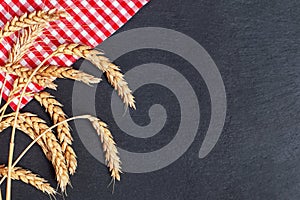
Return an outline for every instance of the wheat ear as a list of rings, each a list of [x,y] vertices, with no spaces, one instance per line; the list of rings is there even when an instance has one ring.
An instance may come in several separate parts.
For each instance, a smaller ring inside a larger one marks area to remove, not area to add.
[[[10,21],[5,24],[3,29],[0,32],[0,40],[5,37],[12,35],[15,32],[27,27],[29,27],[33,25],[45,24],[45,23],[57,20],[62,17],[67,17],[68,15],[67,13],[63,11],[59,11],[56,9],[52,9],[48,11],[35,11],[31,13],[25,13],[19,17],[16,16]]]
[[[17,125],[17,129],[18,129],[26,134],[33,140],[35,140],[38,136],[33,129],[34,128],[32,122],[30,121],[30,117],[37,116],[31,113],[20,113],[18,117]],[[0,132],[11,126],[13,126],[14,114],[15,113],[11,113],[11,116],[7,117],[4,118],[0,123]],[[42,149],[47,158],[47,159],[51,161],[51,153],[46,145],[42,139],[41,139],[37,141],[37,143]],[[42,123],[46,123],[44,120],[40,119],[41,124]]]
[[[120,167],[121,163],[116,146],[111,133],[108,129],[106,124],[97,118],[92,116],[88,117],[89,121],[90,121],[97,132],[97,133],[100,138],[103,145],[103,151],[105,152],[105,156],[108,168],[111,173],[111,177],[115,180],[116,180],[120,181],[121,165]]]
[[[19,101],[16,110],[16,112],[14,120],[14,124],[12,128],[11,138],[10,141],[9,147],[8,166],[8,171],[6,187],[6,199],[10,200],[11,196],[11,175],[12,165],[14,150],[14,146],[15,134],[17,123],[17,116],[18,116],[21,105],[21,101]],[[59,46],[56,50],[46,57],[35,69],[29,78],[21,92],[20,99],[22,100],[26,92],[27,91],[25,91],[29,83],[29,82],[35,74],[44,64],[44,63],[52,57],[58,55],[62,46]],[[59,184],[59,185],[63,191],[64,191],[69,180],[68,173],[66,173],[67,176],[67,181],[61,179],[57,176]],[[62,173],[65,173],[64,170],[58,171],[59,175],[60,176],[65,174]],[[61,164],[64,164],[67,172],[68,172],[68,170],[64,162]],[[55,160],[53,155],[52,161]],[[60,169],[56,167],[55,169]]]
[[[66,160],[68,169],[71,175],[75,173],[77,166],[76,154],[75,153],[72,147],[71,147],[73,139],[67,122],[65,122],[58,126],[57,127],[58,138],[60,143],[62,147],[62,151]],[[34,98],[42,105],[46,108],[46,110],[50,115],[52,119],[54,124],[61,122],[66,120],[66,116],[62,109],[62,104],[59,103],[52,95],[47,92],[44,92],[46,91],[35,94]]]
[[[115,163],[115,164],[108,165],[115,170],[111,170],[112,174],[113,180],[118,179],[116,180],[120,180],[121,167],[120,166],[120,159],[118,158],[118,154],[116,149],[115,144],[109,131],[107,128],[106,124],[105,124],[95,117],[94,117],[90,115],[80,115],[82,116],[77,116],[69,118],[50,127],[39,134],[39,136],[26,147],[14,162],[12,165],[13,168],[24,156],[37,141],[54,128],[64,123],[72,120],[81,119],[89,119],[92,123],[94,127],[97,131],[98,135],[103,137],[103,143],[105,143],[106,144],[105,149],[106,154],[108,154],[108,149],[115,149],[109,152],[109,153],[115,155],[107,156],[106,155],[107,161]],[[0,181],[0,185],[2,184],[5,179],[5,177],[1,177],[3,178]],[[109,159],[110,157],[111,157],[116,159]],[[109,148],[107,148],[107,143]]]
[[[41,24],[43,25],[34,25],[24,29],[20,36],[18,37],[10,52],[8,62],[6,65],[11,65],[15,63],[18,63],[26,53],[27,53],[31,46],[33,46],[34,42],[42,33],[45,26],[45,25]]]
[[[101,79],[93,76],[82,71],[74,69],[71,67],[62,67],[51,65],[50,66],[46,66],[42,68],[38,71],[38,74],[42,76],[50,76],[58,78],[65,78],[83,82],[84,83],[88,85],[98,83],[102,80]]]
[[[69,55],[78,56],[86,59],[93,63],[96,66],[105,73],[109,81],[115,89],[116,90],[117,90],[119,95],[122,99],[126,106],[129,106],[135,109],[135,102],[133,94],[132,96],[132,91],[129,89],[128,84],[125,80],[122,73],[120,72],[120,68],[112,63],[109,59],[104,56],[102,52],[92,49],[89,46],[77,44],[64,44],[66,45],[61,45],[61,49],[58,49],[60,53]]]
[[[35,83],[41,86],[47,88],[45,87],[55,90],[57,89],[57,85],[54,83],[53,82],[54,78],[47,76],[49,77],[42,76],[38,74],[34,75],[36,76],[33,76],[30,82]],[[26,84],[29,80],[30,79],[22,76],[19,76],[14,82],[13,87],[17,89],[22,89]]]
[[[69,182],[68,168],[67,168],[60,144],[58,143],[57,139],[51,131],[46,133],[46,134],[42,136],[42,144],[39,140],[37,141],[42,148],[44,152],[47,157],[52,163],[56,173],[56,177],[60,187],[63,192]],[[38,117],[34,114],[30,113],[19,113],[18,118],[17,124],[16,128],[22,131],[30,136],[33,140],[39,137],[39,135],[49,128],[46,124],[45,121]],[[12,113],[12,117],[7,117],[4,121],[8,123],[0,123],[3,126],[0,126],[2,130],[9,126],[13,126],[14,122],[14,116]]]
[[[27,89],[27,83],[28,79],[20,77],[19,77],[14,80],[13,87],[9,94],[7,102],[10,102],[16,98],[16,96],[18,96],[19,100],[17,101],[20,101],[21,95],[19,95],[17,94],[20,93],[26,87]],[[43,81],[41,80],[45,80],[42,84],[39,85],[43,86],[56,90],[57,85],[53,83],[51,79],[50,79],[42,79],[37,82],[40,83]],[[30,92],[28,93],[27,91],[26,95],[23,96],[22,99],[26,97],[30,97],[33,96]],[[3,114],[4,113],[7,107],[7,105],[4,105],[5,109],[3,110]]]
[[[12,169],[11,176],[13,180],[19,180],[27,184],[29,184],[40,190],[45,193],[52,196],[56,194],[56,191],[50,185],[47,180],[38,176],[39,175],[35,174],[28,170],[20,167],[15,167]],[[0,168],[0,175],[4,177],[6,177],[8,172],[8,168],[3,165],[1,165]]]
[[[44,141],[44,142],[48,147],[51,152],[52,157],[51,161],[56,173],[56,177],[59,185],[62,191],[65,191],[66,187],[69,182],[68,168],[67,168],[64,156],[60,145],[55,136],[52,132],[48,132],[42,137]],[[34,127],[34,131],[35,131],[37,135],[39,135],[49,128],[46,124],[42,122],[40,118],[33,116],[34,117],[29,117],[28,121],[32,122],[32,127]]]
[[[21,90],[25,88],[26,86],[26,90],[28,86],[26,81],[28,81],[28,79],[25,79],[21,77],[17,77],[14,81],[12,89],[9,94],[9,95],[8,99],[12,99],[15,98],[16,95],[21,92]],[[51,81],[48,85],[49,89],[50,88],[56,89],[57,85],[52,82]],[[45,82],[48,83],[48,82],[49,81]]]
[[[71,67],[63,67],[51,65],[47,66],[44,66],[40,68],[35,76],[33,77],[32,82],[36,83],[44,87],[51,86],[50,81],[55,79],[56,78],[65,78],[83,82],[84,83],[88,85],[98,83],[102,80],[101,79],[86,73],[79,70],[74,69]],[[13,65],[8,68],[4,67],[7,73],[15,75],[24,78],[24,79],[29,78],[33,71],[33,70],[23,66],[16,64],[17,65]]]
[[[24,87],[25,87],[25,83],[23,83],[21,77],[20,79],[19,77],[15,79],[13,85],[12,89],[9,94],[8,98],[8,102],[9,101],[13,99],[15,99],[16,95],[17,97],[19,92],[20,94],[20,90]],[[4,111],[5,113],[5,110]]]

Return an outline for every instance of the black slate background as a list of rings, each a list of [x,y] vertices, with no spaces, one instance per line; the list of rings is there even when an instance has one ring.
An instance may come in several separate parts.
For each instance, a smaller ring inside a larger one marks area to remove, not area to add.
[[[97,199],[146,199],[168,200],[229,199],[300,199],[300,78],[300,28],[300,2],[295,0],[277,1],[258,1],[242,0],[220,1],[165,0],[157,1],[153,0],[146,6],[129,22],[117,32],[142,27],[162,27],[179,31],[193,38],[205,48],[214,60],[221,74],[226,88],[228,108],[224,130],[216,146],[210,154],[202,160],[198,159],[198,152],[209,122],[210,107],[209,96],[204,82],[201,77],[195,77],[192,66],[182,58],[163,51],[155,50],[142,50],[129,53],[117,59],[115,63],[121,65],[124,72],[139,64],[154,62],[166,64],[181,72],[190,82],[199,98],[201,113],[201,123],[195,141],[183,156],[171,165],[158,171],[144,174],[124,173],[121,182],[117,184],[114,194],[106,188],[110,180],[105,167],[91,156],[82,144],[74,128],[74,147],[78,155],[79,169],[72,179],[73,188],[68,188],[68,195],[66,199],[82,199],[86,200]],[[147,108],[155,102],[163,104],[169,113],[167,127],[153,139],[146,142],[125,136],[113,122],[109,105],[111,89],[105,81],[98,86],[97,97],[101,103],[97,107],[98,115],[107,121],[114,133],[119,146],[128,150],[139,152],[145,152],[157,149],[171,141],[175,133],[179,107],[175,97],[165,88],[151,85],[143,87],[135,93],[140,110],[131,113],[137,124],[144,125],[148,123]],[[53,170],[41,153],[40,148],[35,146],[20,164],[39,173],[54,183]],[[72,117],[71,95],[73,82],[66,80],[58,80],[59,89],[53,93],[65,106],[66,113]],[[48,197],[29,186],[19,182],[13,182],[13,199],[48,199]],[[0,134],[0,144],[1,148],[0,163],[6,163],[8,150],[9,130]],[[19,133],[16,139],[16,153],[20,152],[31,140]],[[36,102],[30,102],[24,110],[35,112],[48,120],[46,115]],[[81,59],[74,66],[79,67]]]

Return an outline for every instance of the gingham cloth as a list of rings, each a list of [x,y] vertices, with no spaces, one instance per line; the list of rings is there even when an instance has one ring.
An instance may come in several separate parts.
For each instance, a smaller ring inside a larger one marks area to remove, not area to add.
[[[15,16],[19,16],[26,12],[31,12],[35,10],[48,10],[54,8],[64,10],[72,17],[50,23],[50,25],[40,38],[37,39],[37,43],[24,58],[21,62],[22,65],[30,67],[36,66],[56,48],[59,44],[66,43],[79,43],[88,45],[95,47],[112,34],[132,17],[142,6],[146,4],[149,0],[77,0],[73,1],[69,0],[52,1],[46,0],[6,0],[0,2],[0,27],[3,28],[4,24]],[[0,72],[0,87],[4,89],[2,97],[6,101],[9,94],[13,83],[16,77]],[[13,42],[16,38],[16,35],[3,39],[0,45],[0,64],[3,65],[6,61]],[[69,66],[73,64],[77,58],[70,56],[61,56],[50,59],[48,63],[61,66]],[[36,84],[30,83],[27,90],[36,92],[44,89]],[[32,98],[26,97],[21,100],[21,108],[27,104]],[[16,99],[9,105],[15,110],[19,100]],[[5,78],[6,80],[4,85]]]

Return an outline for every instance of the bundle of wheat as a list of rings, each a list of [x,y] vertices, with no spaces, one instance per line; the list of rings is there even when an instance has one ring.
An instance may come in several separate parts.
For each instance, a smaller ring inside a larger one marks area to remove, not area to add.
[[[111,133],[108,129],[106,124],[96,117],[88,115],[68,118],[62,108],[64,106],[49,93],[43,91],[35,94],[26,91],[28,84],[32,82],[51,89],[56,89],[57,85],[53,81],[58,78],[65,78],[83,82],[89,85],[99,83],[101,79],[70,67],[65,67],[49,65],[43,65],[49,58],[63,54],[78,56],[88,60],[105,73],[109,82],[117,90],[125,105],[135,109],[135,101],[130,89],[121,72],[119,67],[110,62],[100,51],[95,50],[88,46],[79,44],[62,44],[38,66],[26,67],[20,64],[23,57],[28,51],[30,47],[34,45],[36,40],[42,33],[48,22],[54,21],[67,16],[65,12],[54,9],[47,11],[39,11],[31,13],[26,13],[19,17],[14,17],[10,22],[6,23],[4,28],[0,32],[0,40],[11,35],[17,31],[21,32],[15,43],[12,47],[6,64],[0,68],[4,72],[18,76],[13,85],[13,88],[6,103],[0,110],[1,115],[0,124],[0,132],[9,127],[13,127],[12,132],[7,167],[3,165],[0,166],[0,174],[2,178],[0,185],[6,177],[7,178],[6,199],[10,199],[11,187],[11,179],[23,181],[50,195],[56,194],[56,192],[46,180],[26,169],[15,167],[17,163],[35,142],[39,145],[47,158],[54,167],[57,183],[63,193],[70,182],[69,175],[73,175],[77,167],[77,161],[75,152],[72,146],[73,138],[68,123],[68,121],[80,118],[84,118],[90,121],[99,136],[102,143],[107,165],[111,174],[113,180],[120,180],[121,164],[117,149]],[[15,112],[7,114],[5,112],[9,103],[17,98],[21,99],[27,96],[33,96],[45,109],[49,114],[54,125],[52,127],[48,127],[43,119],[32,113],[20,113],[20,100],[17,108]],[[15,162],[12,162],[14,147],[15,128],[20,130],[29,136],[34,141],[23,152]],[[55,126],[57,135],[51,131]],[[3,87],[0,94],[3,95]]]

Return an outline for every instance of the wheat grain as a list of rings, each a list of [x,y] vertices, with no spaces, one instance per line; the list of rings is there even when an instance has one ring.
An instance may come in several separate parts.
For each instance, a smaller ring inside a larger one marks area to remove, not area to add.
[[[5,37],[12,35],[15,32],[27,27],[29,27],[33,25],[45,24],[49,22],[57,20],[62,17],[66,17],[68,16],[66,12],[62,11],[58,11],[57,9],[52,9],[48,11],[35,11],[31,13],[25,13],[19,17],[16,16],[10,21],[5,24],[3,29],[0,32],[0,40]]]
[[[50,185],[47,180],[38,176],[39,175],[35,174],[28,170],[20,167],[15,167],[12,169],[11,176],[13,180],[19,180],[27,184],[29,184],[40,190],[45,193],[52,196],[56,194],[56,191]],[[0,168],[0,175],[6,177],[8,172],[8,168],[3,165],[1,165]]]
[[[57,127],[57,132],[59,141],[62,147],[62,151],[66,160],[68,169],[71,175],[75,173],[77,166],[76,154],[71,146],[73,140],[72,136],[70,132],[69,126],[67,122],[65,122],[58,126]],[[52,119],[54,124],[61,122],[66,120],[66,116],[62,109],[62,104],[59,103],[52,95],[47,92],[41,92],[34,95],[35,99],[42,105],[46,108],[46,110],[50,115]]]
[[[121,166],[121,163],[115,143],[113,139],[113,137],[108,129],[106,124],[97,118],[95,117],[90,116],[88,118],[97,132],[100,138],[103,145],[103,151],[105,152],[105,156],[108,168],[111,173],[111,177],[115,180],[121,181],[120,180]]]

